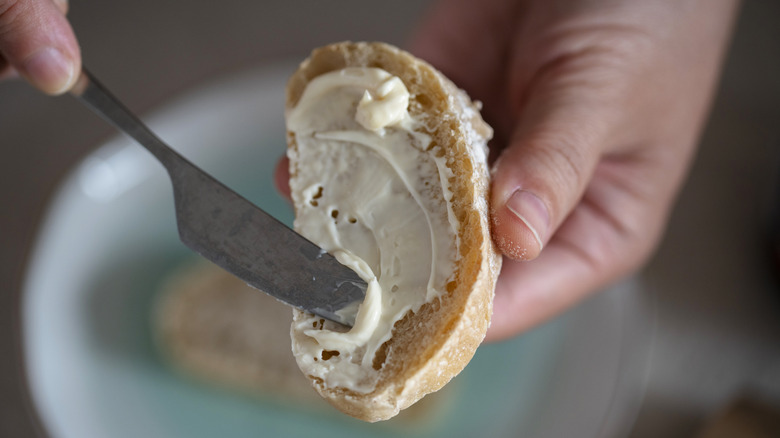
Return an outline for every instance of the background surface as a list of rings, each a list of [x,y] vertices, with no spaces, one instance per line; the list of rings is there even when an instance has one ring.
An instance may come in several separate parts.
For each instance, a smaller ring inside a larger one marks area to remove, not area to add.
[[[717,97],[693,171],[683,191],[660,250],[641,276],[648,293],[648,314],[656,319],[652,358],[647,379],[647,391],[632,437],[688,437],[711,416],[736,397],[753,393],[780,403],[780,289],[767,260],[771,209],[779,203],[780,130],[780,1],[745,1]],[[137,113],[144,114],[174,97],[230,73],[292,59],[302,59],[311,48],[338,40],[381,40],[402,46],[429,3],[410,0],[388,2],[362,1],[323,2],[319,1],[251,2],[228,0],[217,3],[204,1],[142,0],[131,2],[100,2],[93,0],[73,0],[69,15],[80,40],[85,63]],[[29,410],[19,344],[19,290],[29,252],[48,200],[68,170],[114,131],[70,97],[46,98],[19,81],[0,84],[0,286],[0,436],[28,437],[36,434],[35,417]]]

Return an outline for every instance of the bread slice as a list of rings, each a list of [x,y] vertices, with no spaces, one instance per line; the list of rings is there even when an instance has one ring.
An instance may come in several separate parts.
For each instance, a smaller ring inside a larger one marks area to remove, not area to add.
[[[185,265],[171,273],[162,284],[155,303],[153,321],[156,344],[165,359],[173,368],[197,379],[249,394],[271,394],[276,398],[293,401],[298,405],[316,405],[319,400],[306,379],[301,376],[289,347],[289,325],[292,319],[287,306],[274,298],[258,291],[214,264],[200,260],[198,262]]]
[[[501,258],[491,239],[488,218],[489,173],[487,166],[487,143],[493,131],[481,118],[477,104],[432,66],[399,49],[383,43],[360,43],[344,42],[316,49],[291,77],[287,85],[288,152],[290,159],[291,188],[296,211],[296,229],[305,235],[313,228],[304,226],[297,220],[311,208],[311,193],[303,193],[312,169],[305,166],[307,150],[302,150],[295,132],[290,129],[290,117],[309,83],[322,75],[347,68],[378,68],[398,77],[409,92],[408,113],[416,122],[414,130],[430,139],[430,144],[420,153],[447,166],[435,174],[419,175],[427,187],[439,187],[429,197],[426,206],[449,221],[453,228],[451,248],[452,269],[434,297],[411,309],[395,321],[387,339],[368,361],[348,360],[338,351],[322,351],[321,357],[311,357],[311,330],[339,330],[333,325],[300,311],[294,311],[292,334],[293,350],[299,365],[321,396],[344,413],[369,422],[388,419],[429,393],[440,389],[466,366],[484,337],[490,321],[495,282],[500,270]],[[368,368],[359,385],[339,384],[356,367]],[[329,361],[339,361],[323,374],[311,373],[312,365]],[[344,172],[338,178],[351,178],[351,172]],[[432,244],[420,235],[420,245]],[[428,172],[431,168],[420,165],[420,172]],[[339,379],[329,379],[330,372],[338,374]],[[323,212],[323,228],[327,215]],[[356,188],[366,181],[357,181]],[[356,166],[368,165],[361,161]]]
[[[181,266],[168,275],[158,291],[152,317],[154,337],[159,351],[170,366],[187,377],[208,385],[214,385],[247,396],[273,400],[306,413],[325,413],[323,402],[297,367],[289,342],[289,329],[292,318],[288,306],[270,296],[255,289],[216,265],[198,259]],[[405,411],[393,419],[392,424],[399,432],[407,428],[429,427],[442,419],[451,405],[450,400],[458,391],[451,386]]]

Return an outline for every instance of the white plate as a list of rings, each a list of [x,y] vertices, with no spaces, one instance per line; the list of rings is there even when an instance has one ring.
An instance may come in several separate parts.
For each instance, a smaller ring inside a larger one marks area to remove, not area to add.
[[[402,432],[391,425],[367,425],[339,414],[315,414],[267,399],[250,399],[184,379],[165,367],[154,349],[150,329],[150,306],[159,280],[174,266],[191,255],[177,240],[170,184],[162,168],[145,150],[120,136],[95,151],[67,178],[52,203],[39,236],[26,279],[23,300],[23,342],[30,389],[35,406],[50,436],[61,438],[121,437],[309,437],[392,436]],[[634,319],[642,295],[632,281],[587,302],[565,316],[512,341],[481,347],[469,367],[458,377],[452,401],[438,418],[414,430],[403,429],[404,436],[474,437],[479,436],[568,437],[620,436],[630,423],[641,390],[646,344]],[[284,153],[283,86],[293,67],[287,65],[234,76],[176,101],[150,119],[151,128],[184,155],[286,223],[291,222],[291,210],[275,192],[271,180],[274,163]]]

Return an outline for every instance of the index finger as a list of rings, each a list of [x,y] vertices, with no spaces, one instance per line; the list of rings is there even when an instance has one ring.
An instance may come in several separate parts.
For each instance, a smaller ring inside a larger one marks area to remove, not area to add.
[[[51,0],[0,0],[0,54],[3,60],[34,86],[49,94],[61,94],[70,89],[77,79],[81,61],[80,51],[72,29],[62,11],[67,9],[67,2],[61,0],[56,3]]]

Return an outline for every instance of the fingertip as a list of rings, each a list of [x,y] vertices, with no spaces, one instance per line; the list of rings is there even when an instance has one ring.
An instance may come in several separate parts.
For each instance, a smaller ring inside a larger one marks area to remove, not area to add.
[[[37,88],[46,93],[52,95],[58,95],[66,92],[75,84],[77,77],[77,70],[76,63],[71,57],[67,56],[60,50],[54,47],[45,47],[35,52],[26,58],[21,65],[20,74]]]
[[[533,269],[529,268],[530,264],[511,260],[504,258],[501,274],[496,285],[493,303],[493,310],[490,326],[486,334],[485,342],[497,342],[511,338],[528,329],[536,322],[539,310],[544,310],[544,305],[540,306],[532,300],[538,283],[534,283],[535,274]]]
[[[494,204],[499,206],[492,211],[492,216],[494,240],[503,254],[514,260],[523,261],[535,259],[541,252],[548,237],[550,224],[550,216],[546,205],[539,196],[527,190],[517,189],[504,199],[494,199]]]
[[[55,5],[60,12],[64,15],[66,15],[69,9],[69,4],[68,0],[52,0]]]
[[[289,184],[290,175],[289,170],[289,159],[284,155],[277,163],[274,170],[274,184],[282,196],[289,200],[291,199],[291,192]]]
[[[72,28],[62,12],[67,9],[67,2],[59,0],[16,1],[13,13],[0,15],[0,50],[3,59],[7,65],[2,73],[12,70],[42,92],[52,95],[62,94],[71,89],[77,81],[81,67],[80,51]]]
[[[507,321],[508,313],[509,313],[515,310],[513,309],[508,312],[504,310],[508,309],[507,303],[503,302],[505,297],[503,294],[496,294],[493,305],[494,310],[491,319],[491,323],[485,336],[484,341],[489,343],[502,341],[510,338],[518,334],[519,330],[515,331],[511,321]]]

